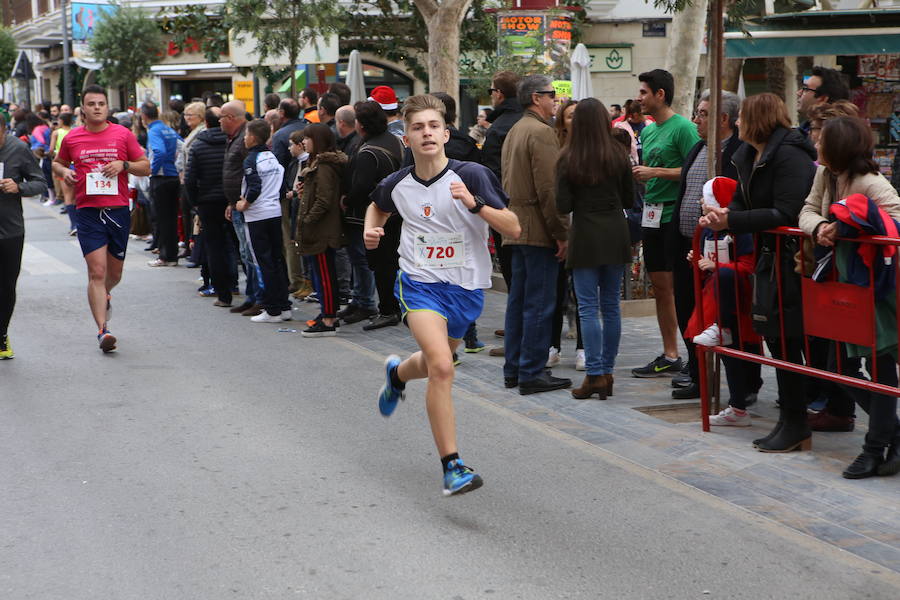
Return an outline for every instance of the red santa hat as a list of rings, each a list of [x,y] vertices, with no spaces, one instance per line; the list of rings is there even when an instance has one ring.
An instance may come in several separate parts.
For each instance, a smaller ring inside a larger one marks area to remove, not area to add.
[[[371,95],[368,100],[377,102],[384,110],[394,110],[398,109],[398,99],[393,89],[388,86],[378,86],[372,90]]]
[[[708,207],[728,207],[737,188],[737,181],[727,177],[716,177],[709,180],[704,184],[703,191],[703,203]]]

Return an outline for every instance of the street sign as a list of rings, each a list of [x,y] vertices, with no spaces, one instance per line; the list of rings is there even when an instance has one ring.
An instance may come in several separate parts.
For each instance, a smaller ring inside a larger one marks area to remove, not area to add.
[[[552,82],[553,87],[556,92],[557,98],[565,98],[569,99],[572,98],[572,82],[568,80],[556,80]]]
[[[253,81],[233,81],[234,97],[235,99],[244,102],[246,110],[252,114],[254,114],[254,94]]]
[[[615,72],[630,73],[632,70],[632,47],[604,47],[602,48],[589,48],[588,51],[592,59],[590,68],[590,72],[594,73],[603,72]]]

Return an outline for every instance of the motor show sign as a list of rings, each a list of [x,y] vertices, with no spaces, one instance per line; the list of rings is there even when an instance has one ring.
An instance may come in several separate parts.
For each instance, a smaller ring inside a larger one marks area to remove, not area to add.
[[[532,12],[511,11],[498,13],[498,30],[500,41],[499,53],[517,56],[527,59],[534,58],[546,64],[553,64],[565,59],[571,48],[573,26],[571,18],[556,11],[542,11]]]

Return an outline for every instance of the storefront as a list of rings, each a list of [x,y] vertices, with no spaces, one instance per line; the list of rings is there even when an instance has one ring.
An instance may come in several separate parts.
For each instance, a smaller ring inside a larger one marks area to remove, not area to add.
[[[797,73],[796,56],[812,56],[814,64],[837,68],[847,76],[851,91],[851,100],[860,108],[860,115],[870,122],[876,142],[876,157],[884,175],[890,177],[895,156],[900,145],[900,9],[882,9],[862,11],[814,11],[773,15],[763,18],[760,25],[747,27],[753,36],[748,38],[739,32],[726,32],[726,58],[746,58],[744,72],[747,95],[761,91],[766,83],[759,59],[770,57],[786,57],[786,72],[788,83],[786,96],[792,106],[792,92],[796,92],[796,81],[811,75],[807,69]]]

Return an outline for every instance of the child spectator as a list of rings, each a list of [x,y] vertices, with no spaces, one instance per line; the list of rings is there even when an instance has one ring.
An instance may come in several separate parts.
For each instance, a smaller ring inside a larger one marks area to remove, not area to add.
[[[730,346],[738,342],[739,334],[750,352],[758,352],[759,336],[754,332],[749,314],[749,305],[738,307],[737,286],[741,298],[751,297],[750,275],[754,270],[754,247],[752,234],[732,234],[704,229],[702,240],[703,255],[697,261],[703,275],[702,295],[685,330],[685,338],[692,338],[695,344],[706,346]],[[728,407],[710,418],[710,424],[720,426],[751,426],[750,416],[746,409],[748,396],[759,390],[759,379],[749,363],[730,358],[723,358],[727,376],[730,397]],[[735,180],[724,177],[717,177],[705,183],[703,191],[704,208],[729,205],[737,185]],[[693,260],[693,250],[688,255],[688,260]]]
[[[337,275],[335,262],[336,250],[341,247],[342,224],[340,203],[342,172],[347,160],[346,154],[336,150],[336,137],[329,126],[319,123],[308,125],[303,131],[303,145],[309,156],[307,167],[300,172],[303,177],[303,190],[297,218],[297,235],[302,256],[307,257],[316,294],[321,306],[321,315],[301,334],[305,337],[323,337],[336,335],[336,324],[338,305]]]
[[[243,214],[248,226],[248,243],[258,265],[263,286],[262,295],[263,312],[251,318],[252,322],[275,323],[292,319],[281,229],[281,208],[279,196],[284,170],[271,151],[265,147],[272,131],[266,120],[256,119],[248,124],[244,139],[248,154],[243,164],[244,172],[241,197],[235,208]]]

